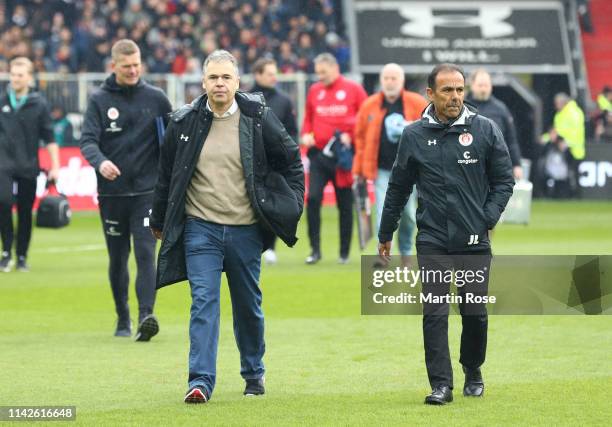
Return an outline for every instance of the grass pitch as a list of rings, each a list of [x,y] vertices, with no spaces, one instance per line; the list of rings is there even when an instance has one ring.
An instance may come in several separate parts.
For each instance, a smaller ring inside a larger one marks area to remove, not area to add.
[[[429,390],[425,371],[420,316],[360,316],[359,254],[355,243],[350,265],[337,265],[337,220],[334,208],[325,208],[323,223],[323,262],[313,267],[302,263],[309,251],[304,220],[299,231],[300,240],[293,250],[278,246],[279,265],[263,267],[262,276],[266,322],[266,395],[260,398],[243,398],[238,355],[233,336],[228,291],[224,281],[217,386],[210,404],[189,407],[181,402],[186,388],[188,340],[189,292],[185,282],[160,290],[156,307],[162,330],[149,344],[113,337],[115,317],[106,272],[107,259],[99,217],[93,213],[76,214],[67,230],[35,230],[29,261],[33,272],[0,274],[0,405],[77,405],[77,424],[92,425],[539,425],[608,425],[612,415],[612,319],[607,316],[490,316],[488,359],[483,368],[487,394],[480,401],[461,397],[463,379],[458,360],[460,318],[451,316],[449,336],[455,371],[455,402],[445,407],[423,406],[423,398]],[[494,246],[496,254],[612,254],[612,203],[576,202],[569,203],[535,202],[530,226],[501,225],[496,232]],[[138,314],[132,285],[130,298],[133,318]],[[373,241],[366,252],[374,253]]]

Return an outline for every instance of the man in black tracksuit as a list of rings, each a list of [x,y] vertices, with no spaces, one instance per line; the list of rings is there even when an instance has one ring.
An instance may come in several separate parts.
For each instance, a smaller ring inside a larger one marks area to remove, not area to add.
[[[149,217],[152,206],[153,190],[157,180],[157,167],[159,156],[159,148],[171,108],[170,103],[163,92],[140,79],[140,52],[137,45],[131,40],[120,40],[112,48],[113,73],[91,97],[85,116],[80,144],[82,153],[97,172],[100,210],[109,258],[109,277],[118,316],[116,336],[131,336],[131,324],[128,302],[130,239],[133,235],[134,249],[137,267],[136,290],[139,306],[138,329],[135,340],[147,341],[158,332],[159,327],[153,312],[155,297],[155,240],[149,231]]]
[[[48,176],[49,180],[57,181],[59,169],[59,147],[53,140],[53,130],[47,101],[41,94],[30,89],[33,78],[33,63],[25,57],[17,57],[10,61],[10,82],[5,93],[0,95],[0,232],[2,239],[2,253],[0,257],[0,272],[9,272],[14,264],[11,255],[14,237],[12,209],[14,203],[13,186],[17,183],[17,195],[16,199],[18,218],[16,253],[17,257],[17,270],[23,272],[29,271],[26,259],[31,237],[32,225],[32,209],[36,194],[37,177],[39,173],[39,161],[38,157],[39,143],[44,142],[50,154],[52,166]]]
[[[392,235],[396,228],[402,211],[415,183],[418,191],[417,225],[418,229],[416,244],[419,266],[427,271],[458,270],[485,271],[483,284],[473,287],[477,295],[486,295],[491,254],[488,232],[495,226],[511,195],[514,183],[510,158],[502,134],[494,123],[463,103],[465,78],[461,68],[453,64],[442,64],[435,67],[429,76],[427,93],[431,103],[424,112],[421,120],[404,128],[385,199],[379,234],[379,255],[389,257]],[[443,404],[452,401],[453,378],[448,346],[448,303],[424,302],[423,330],[426,364],[432,392],[424,401],[428,404]],[[487,317],[485,304],[459,305],[463,326],[460,361],[466,375],[464,396],[482,396],[484,389],[480,368],[485,359],[487,336]],[[450,284],[432,281],[423,283],[423,295],[448,295]],[[472,291],[472,287],[464,286],[458,289],[459,294]]]
[[[517,135],[512,114],[508,108],[503,102],[491,94],[493,88],[490,75],[485,69],[479,69],[472,74],[470,80],[470,93],[467,101],[472,104],[477,108],[479,115],[491,119],[499,128],[507,145],[511,159],[513,168],[513,174],[516,179],[521,179],[523,175],[521,164],[521,150],[517,139]]]
[[[255,80],[255,84],[251,90],[252,93],[260,92],[263,94],[266,104],[278,118],[291,138],[296,142],[298,139],[296,119],[294,106],[289,96],[279,89],[275,87],[277,80],[278,69],[275,60],[270,58],[261,58],[253,64],[252,69]],[[276,238],[271,242],[271,246],[263,255],[267,264],[275,264],[277,260],[275,249]]]

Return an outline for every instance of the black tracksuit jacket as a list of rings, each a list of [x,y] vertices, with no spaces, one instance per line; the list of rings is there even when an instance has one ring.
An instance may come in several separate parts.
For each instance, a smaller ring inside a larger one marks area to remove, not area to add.
[[[111,74],[100,87],[91,96],[85,116],[80,144],[82,154],[95,169],[98,181],[98,191],[100,196],[132,196],[152,193],[157,181],[157,167],[164,130],[168,122],[171,105],[163,91],[141,80],[133,87],[121,87],[116,83],[115,74]],[[111,160],[122,173],[114,181],[110,181],[101,176],[98,170],[101,163],[106,160]]]
[[[30,92],[25,103],[17,110],[12,109],[7,91],[0,96],[0,173],[19,178],[35,179],[39,172],[38,148],[41,141],[46,144],[53,142],[53,129],[47,101],[39,92]]]
[[[421,119],[406,127],[400,139],[397,157],[394,164],[385,200],[379,234],[379,241],[384,242],[390,241],[399,221],[401,213],[415,183],[418,191],[417,226],[417,246],[421,243],[429,244],[451,251],[463,251],[482,250],[490,247],[488,231],[494,227],[512,194],[514,182],[510,157],[500,130],[491,120],[478,115],[476,109],[466,104],[460,116],[453,123],[441,124],[435,118],[432,105],[426,108]]]

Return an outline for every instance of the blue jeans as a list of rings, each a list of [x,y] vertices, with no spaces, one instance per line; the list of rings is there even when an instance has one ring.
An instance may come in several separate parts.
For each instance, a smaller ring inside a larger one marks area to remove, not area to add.
[[[416,225],[416,190],[414,187],[411,195],[402,213],[398,231],[398,242],[400,255],[409,256],[412,252],[412,243],[413,235]],[[377,177],[375,181],[375,192],[377,216],[376,225],[376,233],[378,234],[383,209],[384,201],[389,181],[391,175],[391,171],[383,169],[378,169]]]
[[[211,397],[215,385],[216,375],[216,364],[219,330],[221,272],[226,271],[232,304],[234,334],[240,354],[241,374],[244,379],[258,379],[264,375],[264,367],[262,359],[265,351],[264,334],[264,317],[261,307],[262,295],[259,283],[261,256],[263,245],[262,236],[258,225],[234,226],[217,224],[190,217],[185,222],[184,238],[187,272],[190,284],[192,300],[190,324],[189,378],[188,387],[203,386]]]

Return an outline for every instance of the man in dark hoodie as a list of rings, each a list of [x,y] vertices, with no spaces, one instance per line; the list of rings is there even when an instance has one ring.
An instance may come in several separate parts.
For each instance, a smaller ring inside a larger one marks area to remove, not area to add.
[[[111,51],[113,72],[91,97],[85,116],[80,144],[82,153],[97,172],[100,211],[109,257],[109,277],[118,317],[115,336],[131,336],[131,323],[128,302],[130,240],[132,236],[137,267],[136,290],[139,306],[138,330],[135,337],[136,341],[147,341],[159,331],[158,321],[153,314],[155,298],[155,241],[149,230],[149,217],[152,206],[153,190],[157,180],[157,167],[161,143],[171,106],[163,91],[148,84],[140,78],[141,70],[141,57],[139,47],[131,40],[123,39],[114,44]]]
[[[41,140],[45,143],[50,154],[52,166],[48,176],[50,180],[56,181],[59,173],[59,147],[54,141],[51,119],[47,102],[41,94],[30,89],[33,79],[33,63],[26,57],[16,57],[10,63],[10,82],[5,93],[0,96],[0,230],[2,238],[2,253],[0,259],[0,272],[9,272],[13,264],[11,253],[14,238],[12,210],[14,200],[13,189],[17,183],[17,193],[16,200],[18,216],[18,223],[16,253],[17,257],[17,270],[23,272],[29,271],[26,259],[32,231],[32,209],[36,193],[36,180],[39,173],[38,148]]]
[[[255,80],[255,84],[251,90],[254,93],[259,92],[263,94],[266,104],[279,119],[289,135],[295,141],[297,141],[297,128],[295,110],[292,102],[288,95],[276,87],[278,71],[276,61],[270,58],[260,58],[252,65],[252,70]],[[269,249],[264,252],[264,259],[267,264],[275,264],[277,260],[275,249],[275,243],[276,239],[274,239]]]

